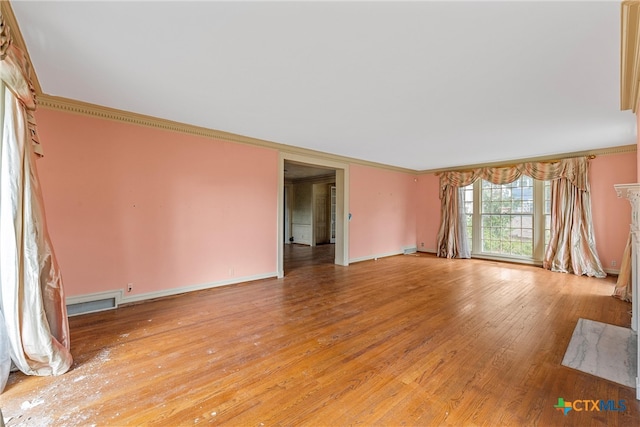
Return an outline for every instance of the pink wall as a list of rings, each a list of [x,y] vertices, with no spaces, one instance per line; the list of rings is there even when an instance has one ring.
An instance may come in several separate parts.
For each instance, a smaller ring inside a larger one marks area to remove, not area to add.
[[[127,283],[135,283],[132,295],[166,291],[178,288],[273,275],[276,269],[277,173],[277,150],[225,142],[41,108],[37,114],[39,133],[45,149],[45,157],[38,162],[49,229],[63,274],[67,297],[125,288]],[[438,197],[438,177],[432,174],[414,175],[352,164],[350,168],[350,260],[357,260],[401,252],[403,248],[418,246],[418,250],[435,251],[440,215],[440,201]],[[592,205],[598,252],[606,269],[617,270],[627,236],[630,214],[629,202],[616,197],[612,184],[633,182],[637,179],[636,153],[598,156],[591,164]]]
[[[400,253],[407,247],[416,247],[416,175],[379,169],[355,164],[350,164],[350,190],[349,209],[352,215],[350,223],[350,238],[349,257],[351,261],[371,258],[387,254]]]
[[[417,216],[416,223],[418,250],[428,252],[435,253],[437,245],[437,236],[440,220],[440,207],[441,205],[439,197],[439,178],[434,174],[424,174],[418,176],[417,203]]]
[[[130,282],[135,283],[132,295],[276,273],[277,151],[269,149],[215,140],[40,108],[37,114],[39,134],[46,154],[38,163],[50,233],[63,275],[67,297],[123,288]]]
[[[635,181],[637,175],[636,164],[637,160],[636,153],[627,153],[611,155],[602,155],[598,156],[590,162],[590,179],[592,203],[592,211],[597,252],[605,270],[618,270],[628,235],[631,218],[631,208],[628,200],[618,198],[613,186],[617,184],[631,183]]]
[[[633,182],[636,176],[636,152],[619,154],[598,156],[591,161],[590,176],[592,203],[592,211],[597,250],[604,268],[611,271],[619,269],[620,261],[629,230],[630,218],[630,207],[627,200],[618,198],[613,188],[613,184]],[[419,175],[418,198],[417,235],[419,244],[424,241],[425,246],[423,250],[434,253],[436,246],[436,241],[440,218],[440,202],[438,192],[438,177],[433,174]],[[616,265],[611,265],[614,260]]]

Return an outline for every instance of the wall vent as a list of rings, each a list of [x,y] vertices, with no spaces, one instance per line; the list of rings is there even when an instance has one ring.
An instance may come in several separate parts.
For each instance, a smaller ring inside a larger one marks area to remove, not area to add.
[[[403,253],[404,255],[413,254],[417,252],[417,248],[416,247],[413,247],[409,248],[404,248]]]
[[[118,307],[118,304],[122,297],[122,291],[114,291],[112,292],[106,292],[81,296],[81,297],[72,298],[67,298],[66,303],[68,316],[72,316],[96,312],[114,309]]]

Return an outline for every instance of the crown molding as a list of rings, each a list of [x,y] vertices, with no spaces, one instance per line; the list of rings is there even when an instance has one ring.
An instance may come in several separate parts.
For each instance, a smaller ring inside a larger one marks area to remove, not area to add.
[[[638,148],[635,144],[551,155],[516,159],[505,161],[483,163],[428,170],[416,170],[404,168],[308,149],[211,129],[129,112],[69,99],[42,94],[37,97],[38,107],[61,111],[109,120],[203,137],[218,140],[258,146],[292,154],[296,154],[323,159],[372,167],[410,174],[428,174],[456,170],[472,169],[481,167],[502,166],[508,164],[537,161],[548,161],[572,157],[606,155],[636,152]]]
[[[629,145],[610,147],[598,149],[580,151],[563,153],[552,155],[524,158],[516,159],[505,161],[474,164],[437,169],[425,170],[418,172],[421,174],[431,174],[450,171],[466,170],[487,167],[498,167],[520,163],[533,162],[545,162],[554,161],[565,158],[579,157],[583,157],[587,156],[591,157],[636,152],[638,148],[636,144]]]
[[[621,3],[621,58],[620,73],[621,95],[620,99],[621,105],[621,110],[631,110],[635,113],[637,110],[640,93],[639,89],[640,83],[640,2],[636,0],[632,1],[626,0]]]
[[[409,174],[429,174],[448,171],[535,161],[547,161],[571,157],[617,154],[637,151],[637,145],[629,145],[531,158],[518,159],[507,161],[476,164],[428,170],[416,170],[405,168],[283,144],[260,139],[139,114],[55,96],[44,94],[40,84],[19,26],[9,0],[0,0],[0,9],[5,22],[10,28],[13,41],[24,52],[31,67],[31,78],[37,97],[38,106],[45,108],[159,129],[224,141],[246,144],[277,150],[282,152],[335,161],[355,164]],[[640,98],[640,0],[623,0],[621,11],[621,109],[636,112]]]
[[[362,165],[399,172],[415,174],[415,170],[344,156],[274,142],[246,136],[183,123],[106,107],[65,98],[42,94],[37,97],[38,107],[61,111],[143,126],[219,140],[269,148],[283,152],[342,162]]]
[[[44,93],[40,84],[19,26],[9,0],[0,0],[0,8],[6,24],[9,26],[13,40],[24,52],[31,67],[31,73],[32,83],[36,92],[38,108],[40,107],[121,122],[171,131],[208,138],[257,146],[274,149],[279,151],[341,162],[350,163],[404,173],[415,174],[419,171],[390,165],[298,147],[211,129],[158,118],[83,102],[61,97],[52,96]]]

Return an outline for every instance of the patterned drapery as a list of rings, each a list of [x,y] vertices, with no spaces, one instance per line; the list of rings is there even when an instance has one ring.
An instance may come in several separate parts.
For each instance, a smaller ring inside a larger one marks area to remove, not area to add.
[[[449,258],[470,258],[470,250],[465,228],[464,215],[464,207],[462,201],[462,187],[449,186],[447,190],[441,194],[442,201],[441,210],[441,217],[442,219],[438,235],[438,256]]]
[[[543,267],[552,271],[602,278],[606,277],[596,252],[591,213],[590,192],[586,190],[582,190],[575,186],[567,178],[558,178],[551,181],[551,237],[545,253]]]
[[[516,165],[499,167],[486,167],[463,171],[450,171],[440,173],[441,195],[447,186],[463,187],[473,183],[479,178],[497,184],[505,184],[510,183],[525,175],[538,180],[551,180],[559,178],[566,178],[581,190],[588,190],[588,159],[584,157],[575,157],[552,162],[529,162]]]
[[[606,276],[597,256],[592,228],[589,185],[588,180],[588,157],[574,157],[551,162],[530,162],[501,167],[486,167],[463,171],[440,172],[441,223],[438,235],[437,255],[441,257],[460,257],[462,247],[458,235],[464,233],[464,226],[458,214],[459,210],[458,192],[460,188],[471,184],[478,179],[483,179],[496,184],[505,184],[510,183],[525,175],[538,180],[554,180],[557,198],[552,198],[552,237],[553,247],[547,248],[543,266],[554,271],[572,272],[580,275],[585,274],[597,277]]]

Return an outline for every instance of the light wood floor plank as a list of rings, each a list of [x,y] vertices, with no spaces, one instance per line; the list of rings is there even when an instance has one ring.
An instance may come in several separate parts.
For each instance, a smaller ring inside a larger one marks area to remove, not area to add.
[[[332,265],[331,245],[314,248],[288,245],[284,279],[271,279],[201,291],[70,319],[74,364],[71,371],[59,377],[29,377],[13,372],[0,402],[7,426],[30,425],[137,425],[168,426],[205,424],[246,426],[333,425],[640,425],[640,408],[633,389],[561,366],[561,361],[579,317],[628,327],[630,304],[612,298],[613,278],[602,280],[549,272],[535,267],[476,260],[447,260],[424,254],[390,257],[343,267]],[[626,400],[627,411],[571,412],[565,416],[553,407],[559,396],[568,401],[586,399]]]

